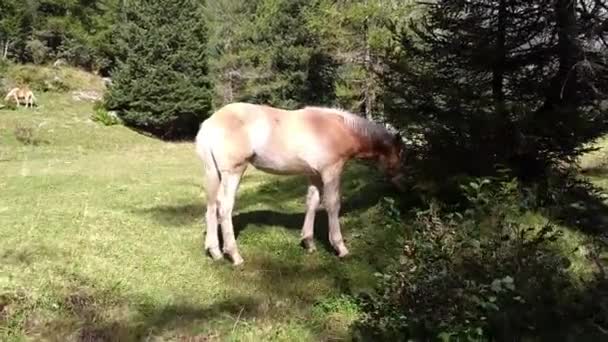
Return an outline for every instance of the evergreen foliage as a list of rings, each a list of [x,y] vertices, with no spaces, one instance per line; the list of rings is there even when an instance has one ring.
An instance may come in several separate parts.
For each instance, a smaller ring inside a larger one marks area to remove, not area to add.
[[[107,33],[117,13],[119,0],[77,1],[47,0],[26,1],[7,0],[0,2],[0,58],[6,59],[10,58],[20,62],[31,62],[40,64],[54,61],[61,58],[74,65],[97,71],[107,72],[109,65],[108,55],[104,49],[107,38]]]
[[[385,73],[384,82],[387,94],[386,111],[395,121],[407,121],[420,127],[430,142],[429,147],[442,163],[450,165],[453,169],[460,168],[469,173],[483,174],[491,171],[497,163],[518,166],[523,172],[538,175],[548,162],[573,158],[584,151],[581,147],[606,131],[606,113],[598,110],[598,101],[605,97],[608,84],[606,76],[606,30],[598,30],[608,14],[601,4],[587,1],[519,1],[515,0],[473,1],[442,0],[426,6],[427,13],[422,20],[412,21],[408,31],[398,28],[391,30],[400,36],[400,49],[387,60],[389,72]]]
[[[162,2],[141,0],[131,2],[123,9],[126,19],[116,30],[116,38],[118,45],[118,64],[113,74],[113,84],[110,88],[106,98],[107,108],[118,111],[120,118],[128,125],[167,138],[193,137],[198,129],[199,125],[209,114],[211,107],[210,83],[208,79],[206,40],[206,28],[200,4],[193,0],[186,0]]]
[[[259,0],[245,3],[239,1],[207,2],[207,15],[212,27],[210,46],[213,61],[212,68],[218,95],[216,102],[219,105],[234,101],[244,101],[269,104],[287,108],[296,108],[308,103],[327,104],[332,102],[333,92],[333,59],[318,48],[320,43],[317,36],[307,28],[307,14],[315,11],[316,5],[308,1],[278,0]]]

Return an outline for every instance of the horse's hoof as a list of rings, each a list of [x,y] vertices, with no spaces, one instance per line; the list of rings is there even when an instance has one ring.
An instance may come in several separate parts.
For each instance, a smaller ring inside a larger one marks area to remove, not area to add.
[[[215,247],[216,248],[208,248],[207,251],[210,257],[215,261],[219,260],[223,258],[223,254],[220,252],[219,248]]]
[[[349,254],[349,252],[347,248],[343,245],[338,248],[337,253],[339,258],[342,259],[348,256]]]
[[[312,239],[308,238],[306,239],[302,239],[301,242],[302,245],[308,253],[312,253],[316,251],[316,247],[314,242]]]
[[[232,262],[233,266],[237,266],[241,265],[244,261],[237,249],[235,248],[236,249],[229,250],[225,250],[224,252]]]
[[[232,262],[233,266],[237,267],[238,266],[242,265],[244,262],[243,258],[239,255],[238,256],[232,257]]]
[[[339,254],[338,253],[338,258],[343,259],[347,258],[350,255],[348,251],[344,252],[343,252]]]

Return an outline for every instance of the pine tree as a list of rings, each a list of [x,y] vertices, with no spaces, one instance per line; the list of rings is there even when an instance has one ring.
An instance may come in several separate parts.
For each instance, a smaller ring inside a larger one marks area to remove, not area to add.
[[[216,85],[216,104],[237,101],[244,101],[269,104],[286,108],[295,108],[307,104],[333,104],[335,62],[320,46],[319,37],[310,30],[307,22],[308,16],[316,10],[315,2],[299,0],[258,0],[245,2],[230,0],[224,2],[208,1],[207,6],[208,17],[211,23],[210,48],[213,58],[212,70]]]
[[[340,106],[347,109],[364,115],[369,118],[381,116],[383,111],[383,88],[378,75],[383,72],[382,57],[387,49],[391,46],[394,34],[387,29],[387,23],[395,21],[399,22],[410,16],[412,12],[412,1],[371,0],[359,1],[343,1],[319,0],[315,12],[310,13],[307,20],[311,30],[321,37],[321,43],[327,54],[332,56],[338,66],[335,77],[335,88],[337,101]]]
[[[606,91],[608,83],[605,74],[605,48],[601,47],[608,31],[599,29],[608,14],[600,2],[563,0],[524,1],[520,0],[471,1],[441,0],[425,5],[427,12],[422,21],[413,22],[410,27],[415,33],[401,33],[401,52],[387,61],[390,71],[383,81],[392,101],[386,108],[395,120],[401,120],[406,112],[409,119],[424,127],[428,138],[433,141],[434,155],[444,157],[444,164],[459,165],[474,173],[486,172],[497,163],[515,163],[525,172],[539,173],[550,160],[569,158],[582,152],[581,146],[606,131],[606,119],[597,109],[597,100]]]
[[[106,102],[107,109],[116,110],[127,125],[166,138],[183,138],[195,136],[201,121],[208,116],[211,109],[211,84],[208,78],[208,72],[206,42],[207,33],[201,4],[197,0],[160,1],[139,0],[130,2],[123,9],[126,19],[117,27],[116,40],[119,47],[117,68],[113,73],[113,83],[107,95]]]

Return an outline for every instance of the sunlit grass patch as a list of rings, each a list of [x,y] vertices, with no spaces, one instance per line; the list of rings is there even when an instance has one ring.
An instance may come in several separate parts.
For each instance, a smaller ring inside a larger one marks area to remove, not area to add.
[[[326,314],[338,325],[320,325],[313,318],[320,314],[313,308],[353,287],[369,287],[375,264],[385,252],[373,253],[368,247],[386,232],[374,223],[377,212],[372,209],[382,196],[374,187],[382,187],[366,168],[352,164],[345,178],[343,230],[354,257],[342,261],[337,259],[327,242],[327,213],[319,210],[316,228],[318,251],[309,255],[299,244],[299,233],[303,220],[306,186],[306,178],[271,176],[249,168],[238,193],[234,222],[239,231],[238,242],[246,263],[237,270],[226,261],[213,262],[203,253],[204,201],[202,169],[192,143],[166,143],[140,135],[120,125],[106,126],[90,121],[93,103],[75,100],[68,94],[41,93],[35,109],[0,110],[0,249],[0,340],[40,339],[71,340],[87,339],[132,340],[149,336],[164,340],[194,337],[216,340],[317,340],[332,336],[345,336],[348,323],[353,319],[351,309],[338,309]],[[20,126],[37,127],[36,136],[49,142],[37,145],[22,144],[13,134],[14,128]]]

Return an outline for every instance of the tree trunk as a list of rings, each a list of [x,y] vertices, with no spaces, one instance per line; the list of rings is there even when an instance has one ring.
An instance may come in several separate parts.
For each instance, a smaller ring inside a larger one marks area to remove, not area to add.
[[[557,106],[577,106],[577,78],[576,65],[582,57],[582,48],[577,37],[577,21],[575,9],[576,4],[576,0],[556,0],[555,8],[558,37],[558,46],[557,44],[559,66],[558,70],[552,81],[547,98],[544,104],[541,108],[541,111],[549,111]]]
[[[546,93],[544,102],[537,110],[534,115],[530,116],[526,125],[532,135],[539,139],[537,142],[529,145],[524,143],[522,147],[525,152],[522,165],[532,174],[546,167],[545,153],[552,151],[558,151],[563,147],[557,146],[556,139],[569,132],[561,133],[559,123],[564,115],[570,115],[575,114],[580,104],[577,91],[578,84],[576,66],[583,56],[583,50],[577,35],[576,0],[555,0],[554,8],[558,40],[557,45],[558,69],[555,75],[551,80]]]
[[[10,43],[11,43],[9,39],[7,39],[2,42],[2,59],[4,60],[6,59],[8,55],[8,51]]]
[[[371,75],[371,55],[369,42],[368,37],[368,20],[366,17],[364,24],[364,66],[365,72],[364,89],[365,115],[368,120],[372,120],[373,116],[372,110],[373,106],[373,102],[372,87],[370,79]]]
[[[504,108],[504,66],[506,58],[505,42],[506,28],[506,17],[507,15],[506,0],[500,0],[499,4],[498,15],[497,34],[495,51],[496,53],[494,60],[492,84],[493,96],[495,105],[498,111],[502,112]]]

